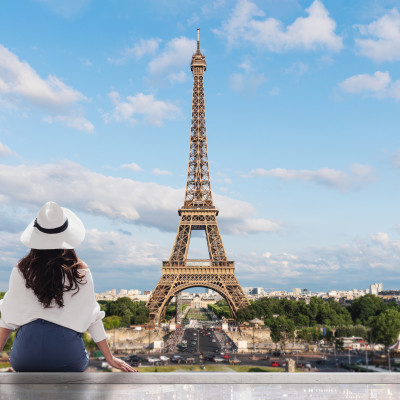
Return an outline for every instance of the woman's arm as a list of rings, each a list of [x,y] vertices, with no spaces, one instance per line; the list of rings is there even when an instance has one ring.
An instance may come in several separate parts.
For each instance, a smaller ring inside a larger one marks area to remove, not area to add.
[[[0,352],[2,351],[12,331],[11,329],[7,329],[7,328],[0,327]]]
[[[138,372],[128,364],[122,360],[113,356],[110,350],[106,339],[103,340],[96,343],[100,351],[101,351],[105,358],[108,364],[113,367],[125,372]]]

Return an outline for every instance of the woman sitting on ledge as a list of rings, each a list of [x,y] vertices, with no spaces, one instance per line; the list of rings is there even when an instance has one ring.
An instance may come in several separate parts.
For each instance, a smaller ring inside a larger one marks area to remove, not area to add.
[[[1,317],[0,322],[0,351],[2,350],[13,329],[18,329],[10,354],[10,361],[14,370],[20,372],[82,372],[88,368],[89,360],[82,338],[84,332],[88,330],[110,366],[126,372],[137,372],[131,366],[111,354],[102,321],[104,313],[95,299],[92,275],[87,265],[78,258],[74,250],[85,238],[85,229],[80,219],[71,211],[52,202],[48,202],[41,208],[36,219],[26,228],[21,237],[22,243],[31,249],[29,254],[21,259],[11,274],[8,291],[0,304]]]

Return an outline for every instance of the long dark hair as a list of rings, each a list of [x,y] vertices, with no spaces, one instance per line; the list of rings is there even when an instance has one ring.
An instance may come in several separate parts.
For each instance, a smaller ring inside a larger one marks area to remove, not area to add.
[[[68,291],[75,290],[75,295],[79,290],[79,284],[85,284],[84,275],[81,275],[78,268],[83,265],[73,249],[65,249],[43,250],[31,249],[30,253],[19,261],[18,266],[24,277],[26,282],[26,288],[31,288],[39,300],[45,308],[50,308],[53,301],[60,307],[64,307],[63,293]]]

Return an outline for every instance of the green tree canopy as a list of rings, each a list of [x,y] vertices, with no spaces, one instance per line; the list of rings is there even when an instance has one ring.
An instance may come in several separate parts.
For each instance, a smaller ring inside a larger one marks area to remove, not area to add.
[[[385,302],[377,296],[371,294],[367,294],[354,300],[351,304],[349,308],[352,318],[355,323],[359,323],[365,325],[370,325],[374,317],[378,315],[382,312],[386,310],[387,306]]]
[[[383,312],[378,316],[374,318],[371,324],[372,326],[372,335],[375,342],[383,344],[387,346],[394,344],[399,334],[400,330],[400,312],[391,308]]]

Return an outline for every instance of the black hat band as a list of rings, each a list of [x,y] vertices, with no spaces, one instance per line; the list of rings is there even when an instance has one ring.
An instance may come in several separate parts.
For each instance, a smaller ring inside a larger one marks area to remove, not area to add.
[[[37,219],[35,219],[34,223],[34,227],[38,229],[40,231],[47,234],[55,234],[63,232],[68,228],[68,217],[65,222],[62,226],[55,228],[50,229],[44,228],[39,225],[37,221]]]

